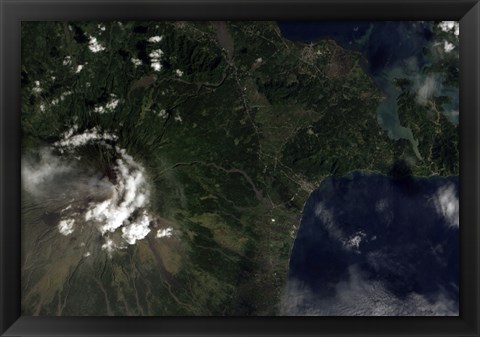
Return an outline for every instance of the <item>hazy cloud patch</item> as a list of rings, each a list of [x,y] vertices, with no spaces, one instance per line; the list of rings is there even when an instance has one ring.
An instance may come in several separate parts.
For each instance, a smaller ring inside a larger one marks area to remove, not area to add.
[[[445,219],[449,226],[459,228],[459,200],[457,194],[456,188],[453,184],[449,184],[449,185],[439,188],[436,194],[433,199],[436,209],[439,214],[443,215]]]
[[[438,292],[431,300],[420,294],[412,293],[405,298],[399,298],[386,289],[380,281],[367,279],[357,266],[351,266],[348,271],[348,278],[335,284],[330,296],[319,297],[305,284],[297,280],[289,280],[285,294],[282,301],[282,314],[289,316],[457,316],[459,311],[458,304],[452,300],[443,292]]]
[[[429,75],[424,78],[420,80],[417,80],[417,95],[416,99],[418,103],[422,105],[426,105],[431,98],[442,90],[442,83],[438,76],[434,75]]]

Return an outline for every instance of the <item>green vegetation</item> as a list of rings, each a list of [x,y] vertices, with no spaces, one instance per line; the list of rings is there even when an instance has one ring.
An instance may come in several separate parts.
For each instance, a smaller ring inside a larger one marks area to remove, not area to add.
[[[52,224],[34,220],[24,222],[24,250],[32,250],[42,268],[24,274],[24,291],[23,314],[71,315],[273,315],[278,313],[279,302],[287,277],[289,254],[304,203],[310,194],[326,176],[343,174],[358,169],[388,173],[397,161],[411,158],[411,145],[405,141],[392,141],[378,125],[375,110],[382,97],[360,65],[362,55],[341,48],[332,41],[322,41],[311,45],[297,44],[282,38],[274,22],[197,23],[193,22],[125,22],[93,23],[30,22],[22,24],[22,126],[24,151],[51,144],[75,124],[80,132],[95,127],[118,136],[117,144],[146,168],[152,190],[150,210],[181,233],[179,242],[169,243],[154,239],[154,234],[110,258],[100,251],[93,262],[72,256],[59,262],[64,270],[56,286],[39,286],[51,268],[60,268],[35,240]],[[399,99],[401,122],[413,130],[424,160],[410,163],[413,174],[458,175],[458,153],[454,139],[458,139],[458,130],[442,114],[430,115],[431,108],[416,106],[413,93],[405,91]],[[160,71],[153,70],[150,53],[162,50]],[[118,106],[99,114],[95,109],[105,105],[113,98],[120,100]],[[94,36],[105,49],[94,53],[89,48],[89,36]],[[86,149],[91,159],[99,157],[98,149]],[[163,36],[160,42],[147,42],[151,36]],[[115,159],[103,154],[102,165]],[[36,231],[25,230],[32,225],[39,227]],[[69,246],[59,243],[58,252]]]

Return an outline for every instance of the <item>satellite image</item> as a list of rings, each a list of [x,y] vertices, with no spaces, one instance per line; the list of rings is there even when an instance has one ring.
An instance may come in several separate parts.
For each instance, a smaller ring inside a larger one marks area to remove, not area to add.
[[[43,316],[459,316],[459,22],[450,21],[370,22],[216,21],[111,21],[107,22],[22,22],[21,115],[22,141],[22,315]]]

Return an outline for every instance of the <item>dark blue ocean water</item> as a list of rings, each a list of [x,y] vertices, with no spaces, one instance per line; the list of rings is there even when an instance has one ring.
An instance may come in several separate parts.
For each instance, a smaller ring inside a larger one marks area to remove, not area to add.
[[[344,48],[358,51],[362,53],[364,57],[363,68],[371,77],[378,88],[386,97],[379,105],[377,109],[377,117],[379,125],[386,130],[392,139],[406,139],[410,141],[413,149],[419,159],[421,159],[414,136],[409,128],[401,125],[398,115],[397,99],[401,92],[394,84],[395,78],[405,78],[411,80],[414,85],[411,91],[415,92],[425,82],[426,78],[424,69],[438,58],[433,47],[435,41],[432,31],[432,21],[349,21],[345,22],[337,21],[309,22],[281,21],[278,25],[283,36],[291,40],[307,43],[314,42],[324,39],[332,39]],[[444,106],[446,115],[450,118],[453,123],[458,123],[458,114],[453,113],[459,109],[458,96],[458,86],[454,88],[443,85],[439,82],[437,95],[449,96],[452,102]],[[439,74],[437,81],[441,81],[443,74]]]
[[[277,23],[283,36],[291,40],[309,43],[324,39],[334,39],[341,47],[361,51],[368,61],[366,68],[372,76],[381,78],[380,73],[399,64],[405,60],[414,57],[419,63],[420,68],[425,62],[423,52],[423,48],[433,41],[433,36],[429,22],[393,21],[339,21],[305,22],[284,21]]]
[[[458,249],[458,220],[446,208],[453,207],[453,214],[458,216],[458,182],[458,177],[443,178],[439,177],[394,179],[383,175],[354,173],[346,177],[331,177],[325,180],[317,190],[312,193],[305,205],[300,225],[291,255],[286,310],[286,314],[369,315],[458,315]],[[400,91],[394,84],[394,78],[407,78],[420,83],[425,79],[423,68],[432,62],[430,50],[434,41],[430,22],[278,22],[284,38],[307,43],[327,38],[335,40],[342,47],[361,52],[365,59],[363,67],[386,97],[377,107],[377,121],[393,139],[407,138],[415,151],[417,145],[410,129],[400,125],[396,101]],[[458,88],[443,88],[456,102],[452,108],[458,109]]]
[[[459,245],[457,212],[452,214],[443,212],[450,206],[458,205],[458,177],[407,178],[395,179],[379,174],[363,174],[355,172],[348,176],[327,178],[316,191],[311,194],[305,205],[302,218],[290,259],[289,280],[301,285],[302,292],[307,288],[310,302],[314,296],[320,305],[330,300],[339,301],[339,284],[352,282],[351,267],[355,267],[363,283],[377,282],[382,290],[394,297],[397,305],[414,293],[420,296],[436,310],[434,306],[443,301],[458,309]],[[362,307],[362,312],[369,312],[375,308]],[[359,306],[368,305],[364,303],[355,303]],[[382,298],[390,303],[392,299]]]

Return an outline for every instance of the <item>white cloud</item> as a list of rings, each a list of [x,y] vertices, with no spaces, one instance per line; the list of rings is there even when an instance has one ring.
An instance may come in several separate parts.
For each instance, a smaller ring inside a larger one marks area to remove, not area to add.
[[[441,30],[447,32],[454,32],[452,33],[456,36],[459,36],[459,22],[457,21],[443,21],[438,24],[438,25]]]
[[[149,56],[151,59],[151,67],[156,71],[160,71],[162,68],[160,61],[161,58],[163,54],[163,51],[160,49],[155,49],[157,50],[153,50],[149,55]]]
[[[361,244],[362,240],[366,237],[366,234],[364,232],[360,231],[354,234],[346,240],[345,244],[346,248],[359,252],[360,242]]]
[[[161,41],[162,41],[163,37],[164,36],[153,36],[149,38],[148,41],[149,42],[153,43],[157,43]]]
[[[137,58],[131,58],[131,62],[137,67],[143,64],[141,60]]]
[[[153,50],[149,55],[150,58],[155,59],[160,59],[162,57],[163,53],[164,52],[160,49],[155,49],[157,50]]]
[[[151,65],[152,69],[154,69],[156,71],[160,71],[162,68],[161,64],[159,63],[161,62],[152,62]]]
[[[113,112],[118,105],[120,101],[116,97],[116,96],[112,94],[111,97],[111,99],[104,105],[106,106],[95,106],[94,108],[94,112],[101,114],[109,112]]]
[[[106,112],[105,107],[101,106],[95,106],[94,108],[94,112],[97,113],[102,114]]]
[[[449,185],[439,188],[434,198],[434,203],[437,210],[440,214],[444,216],[449,226],[459,228],[459,201],[456,193],[456,189],[453,184],[449,184]]]
[[[447,52],[447,53],[452,51],[455,47],[453,44],[445,40],[444,43],[444,51]]]
[[[113,98],[106,104],[106,108],[109,110],[114,110],[117,106],[119,102],[119,99]]]
[[[79,126],[76,124],[75,123],[72,127],[62,134],[62,138],[65,139],[69,138],[78,130]]]
[[[167,238],[172,236],[173,232],[173,228],[169,227],[170,228],[160,229],[158,230],[156,236],[158,238],[160,238],[167,237]]]
[[[102,244],[101,248],[102,250],[106,250],[109,256],[111,257],[113,252],[117,250],[118,249],[123,249],[126,247],[115,243],[112,239],[107,237],[104,244]]]
[[[66,66],[71,64],[71,57],[67,55],[67,57],[66,55],[62,63],[65,67]]]
[[[167,118],[168,114],[167,114],[165,109],[161,109],[157,114],[157,116],[163,119]]]
[[[101,45],[98,41],[96,37],[90,36],[89,39],[89,48],[93,53],[97,53],[101,51],[105,50],[105,47]]]
[[[66,236],[67,236],[73,233],[74,232],[74,228],[75,220],[73,219],[68,219],[64,220],[61,220],[59,223],[57,227],[60,233]]]
[[[67,91],[63,93],[60,96],[60,101],[64,101],[66,97],[71,95],[72,93],[71,91]]]
[[[34,83],[33,92],[38,94],[42,92],[43,90],[40,85],[40,81],[35,81]]]
[[[63,135],[63,139],[54,143],[54,146],[62,148],[62,153],[66,149],[72,149],[81,146],[85,145],[93,141],[100,140],[115,140],[119,137],[105,132],[101,133],[98,128],[94,127],[93,129],[87,130],[82,134],[72,135],[75,131],[69,130]]]
[[[151,220],[149,218],[146,214],[143,214],[138,220],[126,226],[122,227],[122,236],[125,241],[131,245],[135,244],[137,240],[144,239],[150,231],[149,225]]]

